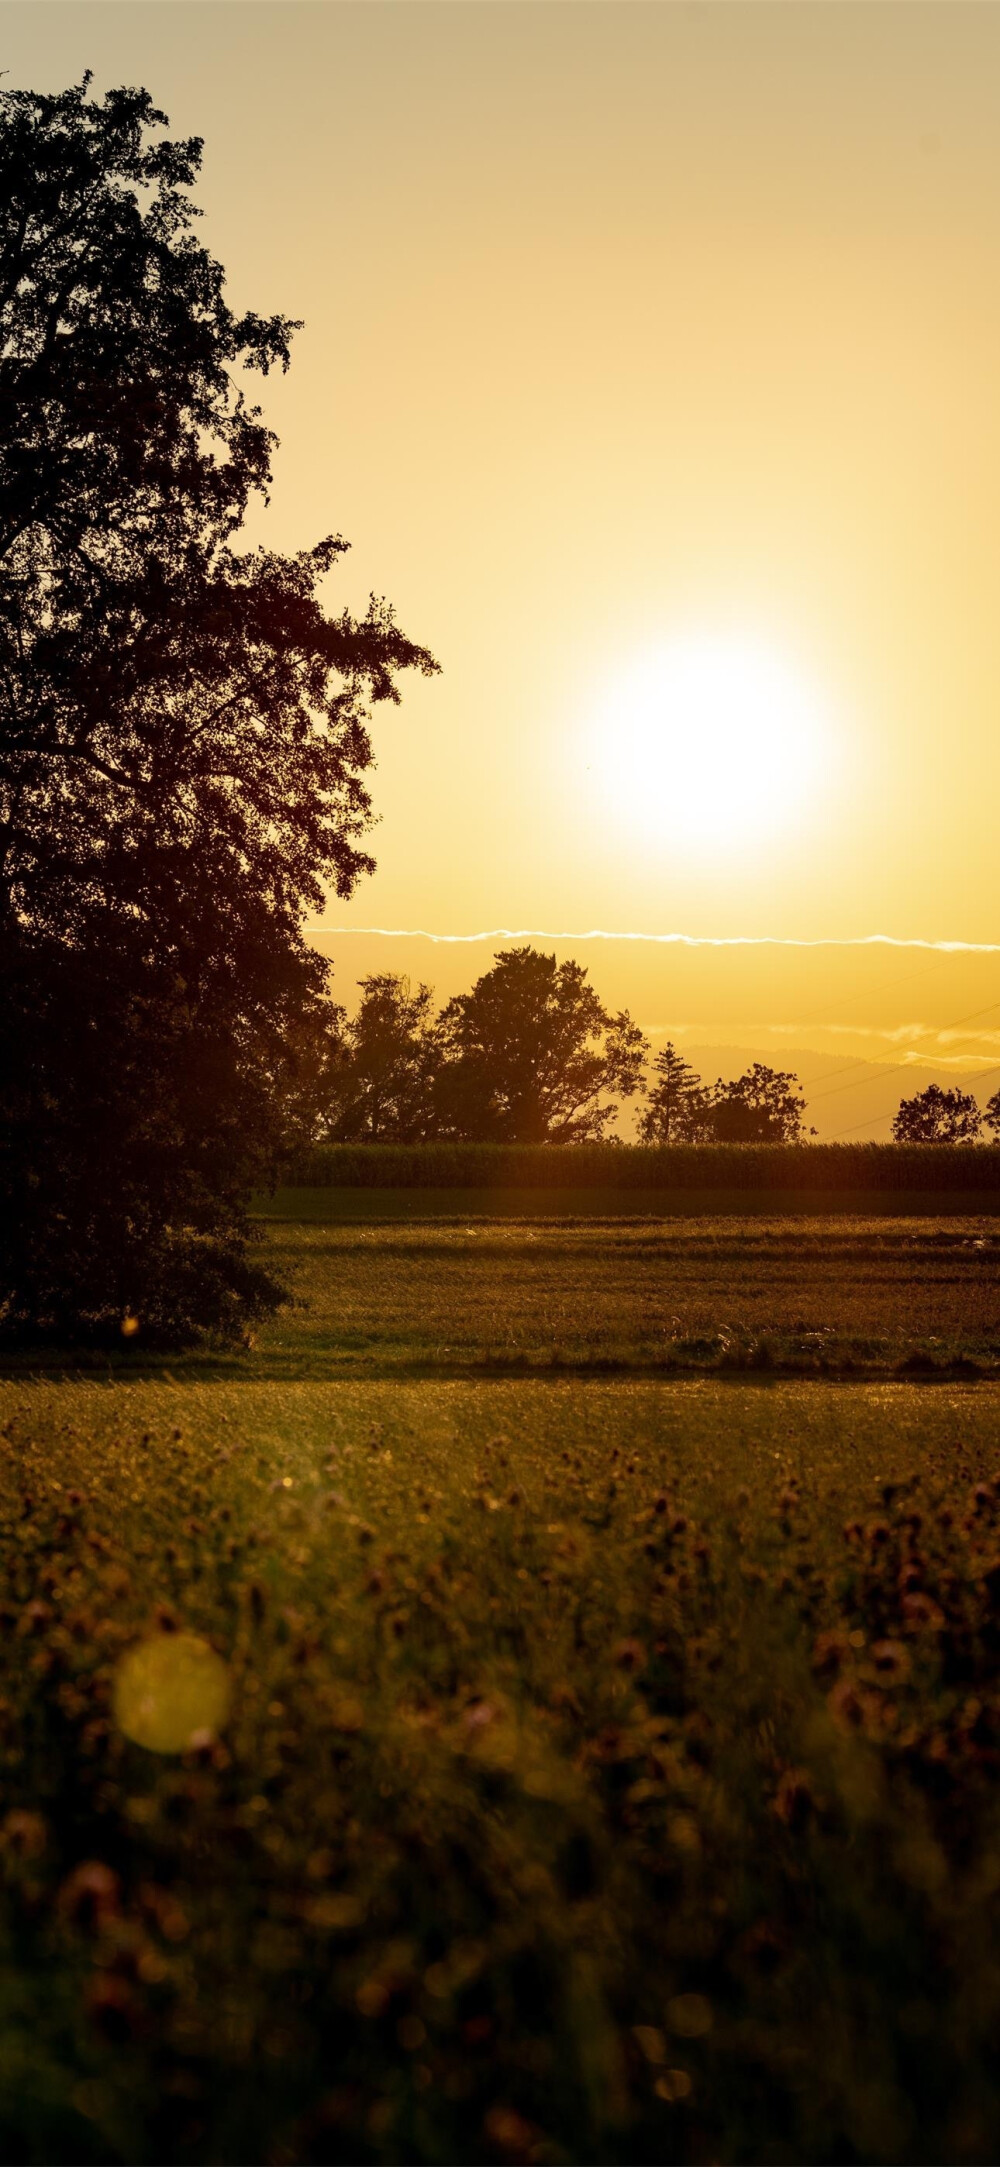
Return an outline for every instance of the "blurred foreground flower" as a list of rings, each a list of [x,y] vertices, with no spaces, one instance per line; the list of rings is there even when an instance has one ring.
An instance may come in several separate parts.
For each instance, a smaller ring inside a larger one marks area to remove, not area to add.
[[[227,1666],[204,1640],[188,1632],[164,1633],[144,1640],[127,1651],[117,1666],[113,1691],[113,1708],[118,1727],[131,1741],[157,1753],[180,1753],[199,1741],[197,1734],[216,1734],[224,1725],[230,1710],[231,1690]]]

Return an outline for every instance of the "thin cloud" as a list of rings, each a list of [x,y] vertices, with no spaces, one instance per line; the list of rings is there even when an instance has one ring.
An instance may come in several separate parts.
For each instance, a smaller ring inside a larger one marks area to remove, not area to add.
[[[1000,943],[893,936],[879,933],[856,937],[807,939],[771,936],[697,936],[676,932],[659,933],[600,929],[557,931],[548,929],[496,927],[472,933],[436,933],[427,929],[345,925],[323,920],[307,921],[307,930],[329,934],[424,940],[440,945],[470,945],[501,940],[537,939],[561,942],[608,941],[708,949],[769,947],[810,950],[884,947],[890,949],[985,955],[1000,954]]]
[[[896,1048],[910,1041],[928,1047],[946,1046],[958,1042],[965,1046],[981,1045],[993,1055],[1000,1046],[1000,1030],[971,1033],[924,1024],[908,1024],[892,1028],[849,1023],[752,1021],[738,1022],[700,1022],[645,1023],[641,1026],[648,1035],[704,1036],[707,1032],[737,1033],[742,1041],[769,1035],[790,1038],[801,1032],[883,1041]],[[970,1054],[969,1059],[988,1058],[986,1052],[981,1055]]]

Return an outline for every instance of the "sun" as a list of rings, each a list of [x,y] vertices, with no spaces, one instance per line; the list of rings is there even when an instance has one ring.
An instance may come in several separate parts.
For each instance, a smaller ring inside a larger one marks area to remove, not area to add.
[[[633,835],[676,851],[730,856],[764,848],[782,831],[796,827],[821,796],[831,765],[832,735],[826,701],[793,661],[755,635],[688,632],[668,637],[635,658],[600,701],[589,734],[588,767],[604,812],[613,811]]]

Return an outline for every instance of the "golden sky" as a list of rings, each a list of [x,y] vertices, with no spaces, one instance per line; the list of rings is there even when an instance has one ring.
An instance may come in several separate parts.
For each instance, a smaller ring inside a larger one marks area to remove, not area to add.
[[[495,927],[836,941],[874,934],[989,944],[998,938],[1000,599],[1000,9],[989,5],[618,0],[398,0],[0,5],[0,62],[13,84],[55,89],[93,68],[97,86],[143,81],[180,132],[205,135],[203,236],[228,268],[233,302],[303,317],[290,374],[266,395],[281,442],[272,507],[257,530],[290,549],[339,528],[354,546],[330,596],[360,606],[375,587],[444,667],[377,720],[377,874],[330,923],[467,934]],[[997,1055],[998,1043],[934,1035],[999,996],[974,1032],[1000,1029],[1000,957],[886,950],[696,950],[604,942],[593,949],[597,987],[652,1026],[690,1025],[699,1043],[813,1046],[895,1060],[901,1028],[924,1056]],[[702,767],[651,766],[624,713],[645,670],[664,697],[692,640],[730,672],[761,653],[797,688],[787,727],[811,752],[801,789],[786,804],[772,743],[753,774],[739,768],[759,722],[760,673],[727,737],[692,729]],[[374,953],[451,989],[488,964],[491,946],[448,950],[351,937],[332,946],[345,988]],[[718,833],[700,819],[712,772],[729,779],[732,819]]]

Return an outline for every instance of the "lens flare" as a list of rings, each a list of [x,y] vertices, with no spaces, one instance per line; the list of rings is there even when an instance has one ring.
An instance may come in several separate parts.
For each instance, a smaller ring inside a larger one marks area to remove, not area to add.
[[[216,1734],[224,1727],[231,1705],[231,1686],[226,1664],[205,1641],[190,1632],[160,1633],[134,1645],[119,1661],[113,1685],[113,1710],[119,1729],[133,1742],[155,1753],[170,1754],[184,1752],[200,1734]]]

